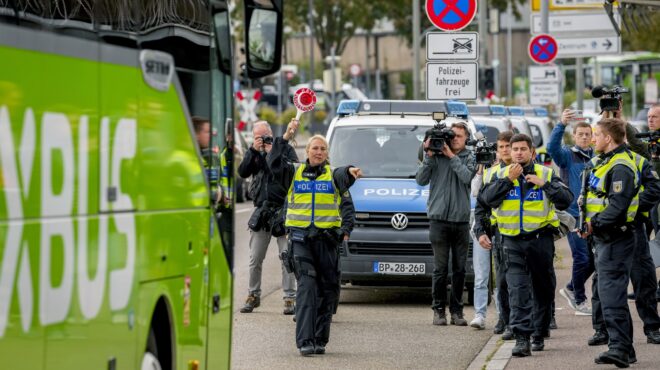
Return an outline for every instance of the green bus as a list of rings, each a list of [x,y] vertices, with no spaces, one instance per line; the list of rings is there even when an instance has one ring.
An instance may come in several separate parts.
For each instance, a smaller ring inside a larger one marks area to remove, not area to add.
[[[233,3],[239,11],[223,0],[0,0],[0,358],[5,369],[218,369],[230,367],[232,299],[231,240],[220,236],[205,167],[201,159],[190,117],[207,116],[219,136],[210,138],[219,149],[227,144],[223,133],[232,131],[232,74],[256,78],[276,72],[280,67],[282,32],[282,0],[247,0]],[[237,71],[230,32],[230,13],[243,14],[237,23],[244,28],[244,70]]]

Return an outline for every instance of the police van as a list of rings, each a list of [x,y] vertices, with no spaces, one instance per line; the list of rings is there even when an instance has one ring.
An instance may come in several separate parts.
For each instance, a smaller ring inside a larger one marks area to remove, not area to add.
[[[524,118],[524,112],[522,108],[517,106],[511,106],[507,107],[506,106],[508,117],[511,121],[514,127],[518,132],[526,135],[533,139],[533,135],[528,121]],[[538,143],[533,140],[534,146],[538,148]]]
[[[542,107],[525,107],[523,109],[525,117],[529,124],[534,142],[536,145],[537,159],[538,163],[548,166],[552,165],[552,158],[547,152],[546,147],[549,141],[553,125],[551,118],[549,117],[547,109]]]
[[[426,211],[429,187],[417,185],[415,177],[419,164],[420,150],[426,131],[436,124],[432,117],[432,112],[444,112],[447,117],[443,122],[449,127],[457,121],[467,121],[472,134],[476,130],[468,115],[467,106],[461,102],[421,101],[348,101],[344,100],[339,104],[336,117],[331,122],[327,135],[329,142],[329,158],[332,166],[355,165],[362,169],[364,177],[356,181],[350,190],[355,206],[356,225],[346,248],[341,249],[342,284],[381,286],[429,286],[434,266],[429,234],[430,223]],[[470,248],[466,265],[466,283],[471,301],[474,278],[471,258],[472,252]]]
[[[507,112],[505,107],[500,105],[468,105],[469,114],[475,125],[477,131],[482,132],[482,133],[488,142],[495,142],[499,133],[506,131],[513,131],[514,129],[511,120],[506,117]]]

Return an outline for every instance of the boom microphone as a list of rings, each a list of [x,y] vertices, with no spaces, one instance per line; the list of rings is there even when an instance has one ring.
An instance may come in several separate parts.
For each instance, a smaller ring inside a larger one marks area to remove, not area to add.
[[[601,98],[603,95],[608,94],[611,92],[606,87],[602,85],[598,85],[593,88],[591,92],[593,98]]]

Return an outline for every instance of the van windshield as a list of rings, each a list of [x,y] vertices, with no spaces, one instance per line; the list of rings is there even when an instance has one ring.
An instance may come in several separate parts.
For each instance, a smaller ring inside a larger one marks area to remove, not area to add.
[[[361,168],[365,177],[406,178],[414,178],[419,165],[419,157],[420,149],[426,130],[430,128],[426,126],[388,126],[386,127],[339,127],[332,134],[330,145],[330,162],[333,167],[338,167],[348,165],[353,165]]]

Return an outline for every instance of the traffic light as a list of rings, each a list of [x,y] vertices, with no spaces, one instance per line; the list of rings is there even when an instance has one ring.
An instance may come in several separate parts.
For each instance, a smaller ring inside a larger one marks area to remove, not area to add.
[[[494,83],[495,81],[495,72],[494,68],[491,67],[487,67],[483,69],[483,86],[485,90],[493,90],[495,87]]]

